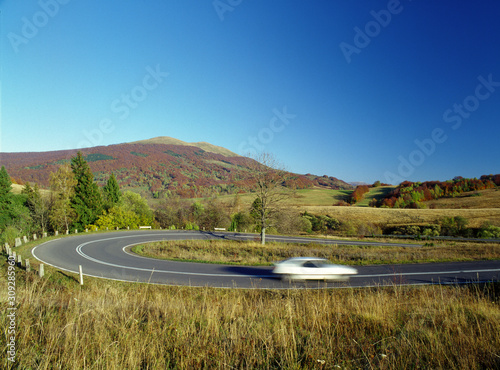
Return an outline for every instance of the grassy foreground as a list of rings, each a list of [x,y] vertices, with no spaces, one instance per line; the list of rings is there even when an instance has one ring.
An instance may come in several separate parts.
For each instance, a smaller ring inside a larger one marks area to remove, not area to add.
[[[20,269],[16,270],[16,368],[119,369],[196,368],[277,368],[281,369],[364,368],[398,369],[405,368],[460,368],[465,369],[496,368],[500,366],[500,285],[451,287],[445,286],[356,289],[267,291],[157,286],[123,283],[87,278],[81,288],[75,278],[49,268],[44,279]],[[1,303],[0,322],[5,333],[8,325],[6,295],[6,278],[0,280]],[[6,335],[1,335],[2,368],[10,368],[11,364],[6,360]],[[7,264],[1,261],[1,275],[7,276]]]
[[[283,243],[268,243],[264,246],[257,242],[232,242],[217,240],[186,240],[184,241],[166,241],[143,244],[136,246],[132,249],[135,253],[148,257],[174,260],[245,265],[271,265],[273,261],[299,256],[315,256],[325,258],[335,263],[357,265],[436,262],[465,261],[500,259],[500,243],[445,242],[439,242],[439,247],[432,244],[420,248],[410,247],[402,247],[330,245]]]

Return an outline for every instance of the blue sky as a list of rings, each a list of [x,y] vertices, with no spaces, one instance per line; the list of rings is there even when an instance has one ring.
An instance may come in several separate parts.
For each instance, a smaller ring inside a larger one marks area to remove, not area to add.
[[[133,1],[86,1],[70,0],[12,1],[0,1],[1,127],[0,152],[45,151],[122,143],[166,135],[189,142],[204,141],[227,148],[241,155],[263,150],[275,155],[292,172],[334,176],[347,181],[384,182],[446,180],[456,176],[475,177],[500,171],[500,2],[398,0],[382,1],[283,0]]]

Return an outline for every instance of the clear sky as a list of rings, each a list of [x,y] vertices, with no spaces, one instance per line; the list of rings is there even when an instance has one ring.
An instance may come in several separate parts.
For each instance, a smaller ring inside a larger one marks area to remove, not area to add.
[[[385,182],[445,180],[458,176],[475,177],[500,171],[500,1],[394,0],[387,1],[295,0],[211,0],[203,1],[169,0],[128,1],[63,0],[0,1],[1,128],[0,152],[45,151],[122,143],[166,135],[188,142],[205,141],[243,154],[264,150],[275,155],[290,171],[337,177],[346,181]]]

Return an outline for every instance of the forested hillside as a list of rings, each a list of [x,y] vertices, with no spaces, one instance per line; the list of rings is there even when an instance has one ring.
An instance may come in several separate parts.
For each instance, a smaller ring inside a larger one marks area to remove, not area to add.
[[[103,146],[79,150],[89,164],[97,183],[102,187],[113,172],[121,189],[130,189],[149,197],[162,198],[166,195],[177,195],[183,198],[204,197],[219,194],[235,194],[247,188],[246,180],[250,158],[238,156],[228,156],[207,151],[192,145],[181,145],[142,143],[130,143],[107,146]],[[37,184],[42,188],[48,188],[50,172],[56,172],[61,164],[69,163],[71,158],[77,154],[76,150],[33,153],[1,153],[1,165],[5,166],[13,181],[20,184],[28,182]],[[335,189],[351,189],[351,185],[333,177],[308,175],[293,175],[285,186],[301,189],[317,186]]]

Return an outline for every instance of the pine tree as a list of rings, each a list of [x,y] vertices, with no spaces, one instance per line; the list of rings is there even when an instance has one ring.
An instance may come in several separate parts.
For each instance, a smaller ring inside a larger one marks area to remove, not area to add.
[[[76,216],[73,226],[78,229],[82,229],[89,225],[94,223],[100,215],[102,211],[102,197],[98,187],[94,180],[93,175],[88,164],[84,158],[81,152],[78,152],[76,157],[71,159],[71,167],[76,181],[75,190],[71,200],[71,205],[75,212]]]
[[[122,195],[116,178],[113,173],[112,173],[106,184],[103,189],[104,196],[106,204],[105,206],[107,209],[111,208],[120,202]]]

